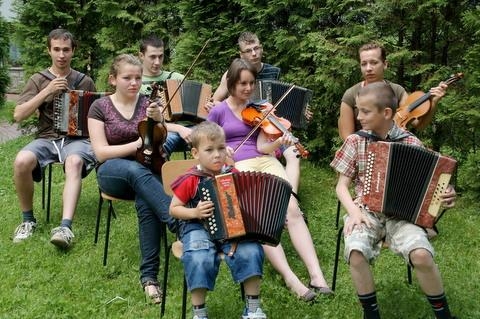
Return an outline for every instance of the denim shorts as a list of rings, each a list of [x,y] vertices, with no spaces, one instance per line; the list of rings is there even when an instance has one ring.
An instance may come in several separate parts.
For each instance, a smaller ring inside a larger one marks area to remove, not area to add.
[[[38,165],[32,173],[34,181],[39,182],[42,177],[42,171],[49,163],[56,162],[64,163],[65,159],[70,155],[76,154],[82,158],[84,162],[84,165],[82,171],[82,178],[88,175],[93,168],[95,167],[97,162],[89,140],[84,138],[72,138],[66,137],[53,140],[42,138],[37,138],[25,146],[21,151],[29,151],[35,154],[38,162]]]
[[[181,240],[183,244],[183,254],[181,258],[183,265],[189,291],[200,288],[204,288],[209,290],[213,290],[215,285],[215,281],[218,274],[221,259],[218,252],[224,252],[225,256],[225,261],[230,270],[233,280],[238,283],[254,276],[263,276],[263,268],[264,254],[263,249],[259,243],[255,241],[240,241],[233,256],[228,256],[231,246],[231,242],[217,243],[211,241],[207,232],[202,229],[196,229],[185,234]]]
[[[407,221],[389,218],[382,214],[372,213],[362,209],[362,213],[366,215],[371,222],[373,226],[368,228],[364,225],[361,227],[355,227],[350,235],[345,237],[345,258],[348,263],[349,257],[353,250],[360,251],[370,263],[380,254],[383,239],[388,244],[389,249],[404,259],[406,263],[410,263],[409,255],[413,250],[421,248],[426,249],[434,257],[434,250],[428,239],[426,231],[420,227]],[[347,221],[348,215],[343,218]]]

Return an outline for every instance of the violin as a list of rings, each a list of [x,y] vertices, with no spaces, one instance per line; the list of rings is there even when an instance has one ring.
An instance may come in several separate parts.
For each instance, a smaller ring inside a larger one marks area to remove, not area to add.
[[[414,121],[416,122],[415,128],[419,130],[424,129],[430,122],[431,118],[428,120],[424,118],[431,110],[431,99],[430,101],[431,93],[429,92],[425,93],[421,91],[417,91],[410,94],[407,99],[405,103],[399,107],[395,114],[394,119],[395,123],[401,128],[406,129],[408,124]],[[449,85],[463,78],[463,73],[458,73],[452,76],[443,82]]]
[[[276,116],[273,112],[269,112],[265,117],[261,109],[266,107],[261,105],[251,103],[241,112],[242,118],[245,123],[251,126],[255,127],[259,125],[263,131],[269,138],[274,139],[278,138],[285,134],[290,134],[289,130],[291,126],[291,122],[286,119]],[[294,145],[302,158],[308,158],[309,152],[300,144],[299,139],[293,136]]]
[[[167,160],[168,156],[163,147],[167,134],[167,129],[165,125],[156,121],[151,118],[146,118],[148,119],[139,122],[138,127],[139,134],[142,140],[142,146],[137,149],[136,154],[136,160],[145,166],[151,169],[154,173],[159,174],[161,173],[161,168]],[[149,103],[152,103],[158,95],[159,85],[156,83],[152,83],[152,91],[149,98]]]

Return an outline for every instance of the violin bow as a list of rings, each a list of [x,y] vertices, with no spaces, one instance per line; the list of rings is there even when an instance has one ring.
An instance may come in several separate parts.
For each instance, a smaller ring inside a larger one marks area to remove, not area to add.
[[[238,144],[234,150],[234,154],[248,139],[248,138],[252,136],[257,129],[261,126],[262,122],[266,119],[268,115],[273,112],[276,108],[286,97],[295,87],[295,85],[292,85],[280,98],[271,109],[267,111],[263,117],[252,129],[242,141],[239,145]]]
[[[164,114],[173,99],[179,90],[182,85],[189,75],[197,61],[203,52],[207,45],[211,40],[211,38],[209,38],[205,43],[198,54],[196,56],[194,60],[189,67],[184,76],[184,77],[179,84],[169,99],[166,103],[162,112],[162,116],[164,116]]]

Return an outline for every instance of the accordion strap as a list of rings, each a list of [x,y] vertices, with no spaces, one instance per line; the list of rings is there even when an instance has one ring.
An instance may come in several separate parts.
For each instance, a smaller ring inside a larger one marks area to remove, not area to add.
[[[72,89],[76,89],[77,87],[85,77],[87,75],[83,73],[75,70],[74,71],[78,73],[77,74],[75,81],[72,86]],[[51,81],[55,79],[56,77],[51,74],[52,73],[45,71],[47,70],[43,70],[39,72],[37,72],[46,78]]]
[[[392,142],[396,142],[400,141],[409,136],[412,136],[413,134],[407,131],[404,132],[404,134],[401,134],[395,138],[393,138],[387,137],[387,139],[383,139],[376,135],[363,130],[360,130],[355,132],[356,135],[363,137],[369,140],[370,141],[376,142],[381,141]]]
[[[233,241],[232,243],[231,241],[231,246],[229,252],[228,251],[227,256],[232,257],[236,251],[236,250],[238,246],[238,241]]]

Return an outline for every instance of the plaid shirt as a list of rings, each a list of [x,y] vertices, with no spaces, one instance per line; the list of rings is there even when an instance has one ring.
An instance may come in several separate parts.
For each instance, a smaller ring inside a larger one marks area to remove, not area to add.
[[[351,178],[354,180],[356,198],[354,202],[358,202],[361,197],[363,189],[364,181],[365,168],[367,160],[367,146],[378,138],[370,132],[361,131],[369,135],[373,138],[369,138],[355,134],[348,136],[341,148],[337,152],[330,166],[339,173]],[[399,142],[413,145],[422,146],[421,141],[416,137],[410,133],[400,128],[394,124],[390,130],[385,141]]]

